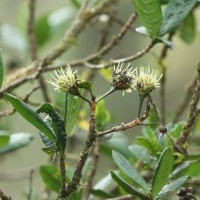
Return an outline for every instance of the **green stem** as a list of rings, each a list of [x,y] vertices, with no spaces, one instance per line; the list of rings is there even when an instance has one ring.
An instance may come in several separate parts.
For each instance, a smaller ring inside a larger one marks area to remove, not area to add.
[[[67,91],[65,94],[65,104],[64,117],[64,124],[66,124],[67,114],[67,106],[68,108],[67,103]]]
[[[144,95],[139,95],[140,99],[139,107],[138,114],[138,119],[140,116],[142,107],[145,97]]]
[[[98,102],[101,100],[115,91],[116,91],[115,87],[111,87],[111,89],[107,92],[101,96],[95,101]]]

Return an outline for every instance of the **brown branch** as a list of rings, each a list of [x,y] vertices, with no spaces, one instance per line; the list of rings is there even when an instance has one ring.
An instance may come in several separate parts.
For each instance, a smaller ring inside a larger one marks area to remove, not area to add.
[[[0,189],[0,196],[1,200],[12,200],[11,197],[6,196]]]
[[[187,140],[193,126],[195,122],[196,118],[198,115],[198,111],[197,104],[199,103],[200,93],[200,62],[198,65],[198,76],[195,87],[193,91],[193,93],[192,98],[188,115],[187,120],[183,128],[183,130],[180,137],[177,141],[176,144],[180,146],[187,154],[186,150],[187,149],[183,147]]]
[[[110,133],[122,131],[124,131],[131,128],[136,126],[143,125],[143,121],[149,116],[150,112],[150,106],[148,102],[147,104],[147,108],[143,116],[139,118],[137,118],[130,122],[125,124],[123,123],[120,125],[113,127],[112,128],[105,131],[97,132],[97,137],[101,137]]]
[[[119,42],[124,36],[130,27],[133,22],[136,18],[136,14],[134,13],[132,14],[131,14],[129,18],[125,23],[117,35],[113,37],[113,38],[110,43],[109,43],[101,48],[100,50],[86,58],[86,62],[88,62],[100,57],[108,53],[114,46],[118,45]]]
[[[28,5],[29,9],[29,13],[28,20],[27,29],[29,44],[31,52],[31,56],[32,60],[33,61],[37,59],[37,45],[35,36],[34,32],[34,28],[35,12],[35,8],[36,0],[29,0]]]
[[[84,145],[83,149],[80,155],[80,159],[76,166],[76,168],[71,181],[68,184],[66,188],[66,199],[70,196],[72,192],[76,191],[82,177],[82,171],[89,154],[93,146],[96,139],[95,126],[96,122],[95,119],[96,103],[95,98],[93,98],[90,104],[90,118],[89,129],[89,133]]]
[[[3,93],[6,92],[10,91],[31,80],[33,80],[39,78],[40,73],[42,73],[44,69],[42,70],[41,71],[41,67],[45,68],[47,65],[60,56],[63,52],[68,50],[69,48],[73,46],[74,42],[74,41],[84,29],[86,25],[87,24],[96,16],[101,13],[104,9],[105,8],[109,7],[111,4],[116,2],[116,0],[104,0],[102,1],[94,7],[90,9],[85,10],[86,4],[87,4],[87,0],[83,4],[82,8],[77,15],[75,20],[55,49],[54,49],[42,59],[38,69],[37,67],[39,63],[35,61],[33,62],[28,66],[24,68],[19,70],[14,74],[7,78],[7,80],[5,81],[3,89],[0,90],[0,98],[3,98]],[[80,60],[78,61],[72,62],[72,65],[75,66],[79,65],[84,65],[85,61],[86,60],[81,60],[80,64]]]
[[[193,81],[188,87],[185,94],[185,97],[181,99],[183,101],[180,104],[180,105],[174,116],[173,123],[175,124],[180,117],[186,109],[188,106],[190,102],[191,96],[192,98],[192,93],[197,81],[197,76]]]
[[[43,59],[42,63],[42,67],[44,67],[49,64],[63,53],[66,51],[75,44],[75,40],[76,41],[78,36],[85,27],[88,22],[89,22],[105,8],[109,6],[112,3],[116,1],[114,0],[104,0],[100,3],[94,8],[93,8],[86,10],[88,2],[88,0],[84,0],[80,9],[72,25],[65,34],[63,38],[55,48]]]
[[[96,138],[96,141],[93,153],[92,161],[92,165],[88,176],[88,180],[83,191],[81,200],[87,200],[89,196],[90,192],[91,191],[94,178],[95,174],[96,174],[98,162],[99,160],[99,147],[100,143],[99,138]]]
[[[61,189],[59,194],[59,198],[65,198],[67,193],[66,192],[66,187],[65,189],[66,185],[66,175],[65,160],[65,155],[64,153],[59,155],[60,157],[60,161],[59,163],[61,175]]]

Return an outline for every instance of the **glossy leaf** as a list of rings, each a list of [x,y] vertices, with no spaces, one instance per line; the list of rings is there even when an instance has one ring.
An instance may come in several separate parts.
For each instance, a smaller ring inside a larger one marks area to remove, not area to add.
[[[51,125],[49,128],[54,132],[57,138],[57,140],[56,144],[59,150],[60,151],[64,150],[66,146],[66,133],[65,126],[64,122],[59,115],[51,105],[47,103],[43,103],[37,110],[36,112],[39,114],[40,113],[44,113],[48,114],[51,119],[52,120],[48,122],[48,126],[49,126],[51,122]],[[50,127],[51,127],[53,128],[51,129]]]
[[[45,165],[44,165],[40,167],[40,174],[44,182],[49,189],[57,193],[59,193],[61,186],[61,177],[60,172],[56,167]]]
[[[184,176],[180,178],[169,184],[165,185],[156,197],[155,200],[162,200],[162,199],[164,200],[166,194],[170,192],[178,190],[188,179],[188,176]]]
[[[7,133],[5,133],[2,131],[0,131],[0,148],[1,148],[8,144],[10,137]]]
[[[1,88],[3,83],[4,77],[4,66],[3,53],[1,48],[0,50],[0,90]]]
[[[0,148],[0,154],[5,154],[19,149],[28,145],[33,140],[33,136],[31,134],[27,133],[15,133],[10,135],[10,138],[8,142],[4,147]]]
[[[196,0],[171,0],[167,6],[167,7],[164,13],[163,22],[160,31],[159,36],[162,36],[172,31],[179,25],[180,25],[185,18],[191,10],[192,10],[196,3]]]
[[[46,147],[47,148],[42,148],[43,151],[48,154],[52,154],[58,151],[58,146],[57,148],[56,142],[55,142],[51,140],[42,133],[41,132],[39,133],[42,140]],[[52,124],[52,120],[49,115],[47,115],[44,120],[44,121],[49,128],[53,131]]]
[[[131,195],[139,197],[141,199],[145,200],[149,200],[149,197],[142,193],[142,192],[135,188],[131,185],[125,181],[125,180],[115,173],[111,171],[112,172],[110,172],[113,179],[117,182],[120,187],[129,194],[131,194]]]
[[[12,105],[17,111],[18,113],[22,115],[23,118],[27,120],[27,121],[33,125],[40,131],[44,134],[51,140],[55,142],[58,140],[52,131],[45,123],[41,117],[30,107],[18,98],[10,94],[6,93],[4,95],[5,97]]]
[[[137,12],[140,20],[143,26],[145,26],[147,30],[151,37],[152,37],[156,36],[160,29],[160,27],[162,23],[162,14],[161,10],[160,1],[158,0],[134,0],[134,5]]]
[[[160,157],[154,172],[152,186],[152,193],[153,197],[157,197],[156,196],[160,191],[165,184],[167,183],[169,176],[170,173],[172,169],[174,160],[173,157],[173,152],[171,147],[167,147],[162,153]]]
[[[135,168],[124,156],[119,153],[115,151],[112,151],[112,155],[115,162],[122,171],[130,178],[136,183],[142,187],[146,193],[150,193],[149,188],[147,184],[143,178],[140,174]]]
[[[155,162],[155,158],[151,156],[145,148],[139,145],[133,145],[129,146],[129,149],[131,152],[138,160],[143,162],[144,163],[151,164],[154,160]]]
[[[195,38],[196,34],[196,32],[195,27],[196,29],[195,23],[195,19],[193,13],[190,13],[184,20],[180,26],[179,29],[179,35],[181,39],[185,42],[189,44],[193,42]]]
[[[81,99],[73,95],[68,93],[67,98],[67,115],[66,126],[67,134],[71,135],[70,134],[75,125],[79,112],[81,104]]]

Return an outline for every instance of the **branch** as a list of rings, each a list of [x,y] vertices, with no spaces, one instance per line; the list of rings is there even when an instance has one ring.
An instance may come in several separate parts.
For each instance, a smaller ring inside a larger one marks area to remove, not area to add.
[[[143,121],[149,116],[150,112],[150,106],[148,102],[147,105],[148,103],[147,108],[143,116],[139,118],[137,118],[130,122],[125,124],[123,123],[120,125],[114,127],[105,131],[97,132],[97,137],[101,137],[110,133],[122,131],[124,131],[131,128],[136,126],[143,125]]]
[[[166,58],[169,47],[166,45],[165,44],[161,52],[161,54],[159,59],[159,63],[161,66],[161,72],[163,75],[161,81],[161,88],[160,92],[161,100],[161,121],[162,125],[164,125],[165,127],[166,119],[166,107],[165,109],[166,103],[165,91],[166,85],[166,71],[167,67],[164,63],[163,60]],[[169,34],[168,39],[170,41],[171,41],[173,36],[174,36],[175,32],[173,32]]]
[[[93,8],[86,10],[88,2],[88,0],[84,0],[80,9],[72,25],[69,29],[65,34],[63,38],[55,48],[43,59],[42,63],[42,67],[45,67],[61,55],[71,47],[74,45],[76,40],[78,36],[85,27],[88,22],[89,22],[105,8],[109,6],[112,3],[116,1],[114,0],[104,0],[100,3],[94,8]]]
[[[88,180],[83,191],[81,200],[87,200],[89,196],[90,192],[92,188],[92,184],[94,179],[95,174],[96,174],[98,162],[99,160],[99,148],[100,142],[98,137],[96,140],[96,142],[93,154],[91,168],[88,176]]]
[[[193,95],[192,98],[188,115],[187,120],[183,128],[183,130],[180,137],[177,141],[176,144],[180,146],[181,147],[185,150],[185,153],[187,153],[185,148],[183,148],[183,147],[186,142],[189,135],[191,131],[193,125],[194,125],[196,118],[197,117],[199,113],[198,112],[197,104],[199,103],[200,93],[200,62],[198,65],[198,76],[195,87],[193,91]]]
[[[6,196],[0,189],[0,196],[1,200],[12,200],[11,197]]]
[[[197,77],[195,77],[195,79],[193,81],[188,87],[186,91],[185,97],[180,99],[183,101],[181,102],[179,107],[174,116],[175,116],[173,120],[174,125],[175,124],[179,118],[181,116],[188,106],[190,102],[190,100],[192,96],[193,91],[197,81]]]
[[[76,167],[76,168],[71,181],[68,184],[66,188],[66,199],[75,191],[77,190],[79,184],[82,177],[82,174],[83,168],[90,152],[91,151],[96,139],[95,126],[96,122],[95,118],[96,104],[96,100],[94,99],[93,98],[90,104],[90,118],[89,129],[89,133],[86,141],[85,142],[82,152],[80,154],[80,159],[77,164]]]
[[[27,29],[29,44],[31,52],[31,57],[33,61],[37,59],[37,45],[35,36],[34,31],[34,27],[35,11],[35,6],[36,0],[29,0],[28,4],[29,8],[29,15],[28,20]]]

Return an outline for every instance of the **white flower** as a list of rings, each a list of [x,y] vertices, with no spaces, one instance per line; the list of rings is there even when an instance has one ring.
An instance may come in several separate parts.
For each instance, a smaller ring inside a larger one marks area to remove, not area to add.
[[[67,69],[66,67],[66,72],[64,72],[63,68],[61,68],[57,70],[54,71],[54,73],[56,77],[52,76],[52,77],[54,80],[47,81],[55,87],[54,89],[60,92],[60,91],[65,92],[69,92],[74,93],[76,89],[77,92],[77,88],[76,84],[79,79],[78,79],[76,74],[77,72],[78,71],[72,72],[72,71],[70,66],[68,65]]]
[[[159,74],[158,71],[156,71],[152,69],[148,66],[146,67],[143,66],[138,69],[137,67],[134,71],[135,74],[134,74],[132,82],[132,87],[136,90],[142,95],[146,95],[147,94],[156,88],[160,87],[160,83],[159,82],[162,77],[162,74]]]
[[[123,95],[124,93],[124,91],[129,92],[133,91],[132,90],[131,85],[132,87],[132,81],[134,76],[134,72],[133,68],[130,63],[129,63],[125,69],[122,69],[123,65],[123,63],[119,63],[116,69],[115,65],[114,67],[112,84],[113,86],[116,90],[123,90]]]

